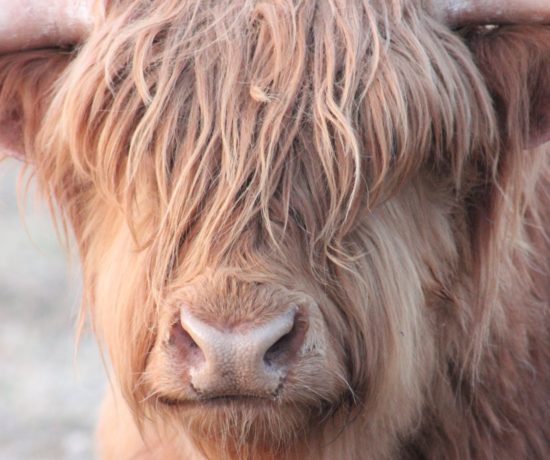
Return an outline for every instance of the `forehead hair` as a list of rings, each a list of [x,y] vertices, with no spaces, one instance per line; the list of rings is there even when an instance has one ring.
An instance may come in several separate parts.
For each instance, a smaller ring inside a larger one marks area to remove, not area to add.
[[[494,146],[494,123],[490,101],[467,51],[458,39],[432,20],[417,1],[265,1],[165,0],[158,2],[121,2],[111,5],[103,28],[93,35],[67,70],[48,114],[53,126],[38,142],[57,154],[44,156],[41,171],[69,210],[81,194],[93,195],[96,210],[117,208],[141,247],[150,248],[163,259],[154,266],[172,267],[182,247],[186,247],[186,260],[195,267],[203,267],[230,253],[237,241],[259,241],[277,250],[287,234],[299,238],[306,255],[315,265],[314,254],[346,254],[342,243],[354,228],[362,209],[375,207],[426,169],[461,188],[468,157],[485,156]]]

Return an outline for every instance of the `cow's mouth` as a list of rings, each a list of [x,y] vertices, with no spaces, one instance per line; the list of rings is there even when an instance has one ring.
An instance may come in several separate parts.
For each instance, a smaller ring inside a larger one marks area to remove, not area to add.
[[[209,397],[205,397],[191,400],[187,399],[176,399],[162,396],[158,398],[158,401],[163,404],[170,407],[194,408],[201,407],[242,406],[257,406],[270,407],[276,404],[275,400],[257,395],[248,395],[221,395]]]

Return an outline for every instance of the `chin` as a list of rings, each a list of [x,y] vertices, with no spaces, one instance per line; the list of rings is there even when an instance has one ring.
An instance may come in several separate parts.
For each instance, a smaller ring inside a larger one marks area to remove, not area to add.
[[[242,458],[246,454],[270,453],[279,457],[283,454],[297,449],[301,441],[308,438],[313,427],[318,426],[321,421],[313,408],[304,407],[299,409],[287,403],[229,399],[221,399],[204,403],[179,405],[175,416],[174,424],[186,433],[197,447],[208,452],[214,448],[218,453],[218,458],[237,455]]]

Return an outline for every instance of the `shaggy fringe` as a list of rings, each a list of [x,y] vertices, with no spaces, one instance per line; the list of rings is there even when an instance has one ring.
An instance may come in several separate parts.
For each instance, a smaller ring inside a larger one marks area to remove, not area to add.
[[[528,136],[538,128],[527,124],[537,88],[548,87],[550,31],[539,27],[462,30],[466,42],[437,23],[417,1],[300,1],[129,0],[111,2],[105,18],[82,48],[70,53],[47,49],[0,58],[0,102],[11,104],[23,119],[25,151],[46,197],[60,206],[75,233],[83,264],[85,297],[96,333],[106,344],[122,392],[139,421],[150,415],[140,402],[149,396],[141,385],[168,288],[216,267],[250,268],[277,282],[293,283],[297,273],[305,273],[333,308],[323,307],[336,344],[348,357],[347,381],[360,416],[339,414],[323,433],[338,433],[338,421],[348,425],[335,446],[347,445],[350,460],[370,451],[373,458],[391,457],[402,442],[403,455],[421,453],[433,458],[471,458],[474,444],[491,459],[524,454],[544,458],[545,409],[533,409],[536,396],[545,401],[540,385],[530,384],[527,368],[538,369],[540,379],[548,379],[547,293],[541,288],[547,280],[548,228],[548,163],[541,150],[524,150]],[[281,431],[281,442],[292,435],[274,420],[270,426]],[[520,381],[533,390],[531,395],[517,396]],[[530,86],[523,83],[534,71],[538,76]],[[325,446],[324,458],[341,451]],[[497,382],[500,367],[510,372]],[[364,444],[378,438],[380,448]],[[504,432],[518,442],[504,441]]]

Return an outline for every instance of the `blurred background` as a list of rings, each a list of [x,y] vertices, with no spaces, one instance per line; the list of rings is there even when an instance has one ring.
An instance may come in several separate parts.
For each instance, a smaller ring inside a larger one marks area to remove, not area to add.
[[[95,343],[89,332],[84,333],[76,354],[75,325],[79,307],[80,285],[76,261],[70,265],[58,239],[45,206],[37,206],[32,191],[21,212],[18,208],[16,188],[19,166],[18,162],[12,159],[0,162],[0,460],[85,460],[94,458],[94,429],[100,402],[106,383],[105,372]]]

